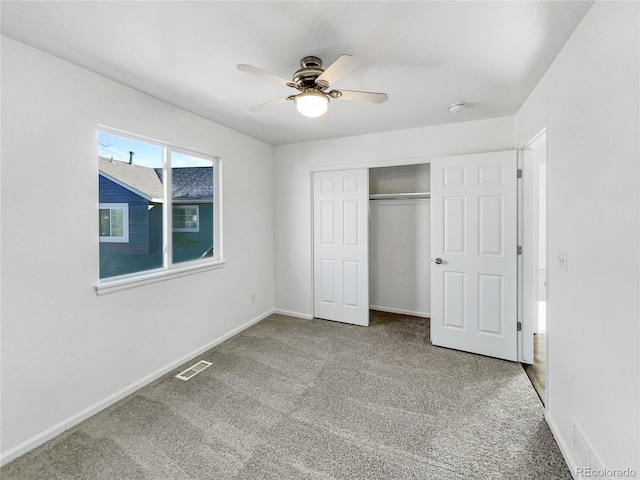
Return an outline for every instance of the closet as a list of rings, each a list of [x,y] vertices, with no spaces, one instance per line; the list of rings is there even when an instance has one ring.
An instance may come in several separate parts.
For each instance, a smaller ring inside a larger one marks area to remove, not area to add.
[[[430,317],[430,276],[430,164],[411,165],[373,168],[369,168],[369,307],[374,310]]]
[[[313,169],[313,297],[315,317],[364,326],[368,326],[370,309],[431,317],[431,342],[435,345],[514,361],[518,359],[517,270],[518,248],[517,239],[517,152],[512,150],[431,158],[429,162],[401,166],[361,168],[338,170]]]

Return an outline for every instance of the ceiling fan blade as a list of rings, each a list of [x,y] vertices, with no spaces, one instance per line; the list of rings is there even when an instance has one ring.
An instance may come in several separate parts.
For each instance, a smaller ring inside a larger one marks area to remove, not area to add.
[[[272,106],[278,105],[284,103],[290,99],[290,97],[285,97],[277,99],[250,107],[249,111],[257,111],[265,109]]]
[[[280,76],[266,71],[251,65],[243,64],[238,64],[237,68],[242,71],[251,74],[265,78],[269,80],[289,86],[292,81]]]
[[[360,65],[361,61],[355,56],[343,54],[326,69],[316,80],[316,84],[323,86],[326,82],[327,86],[331,85],[349,73]]]
[[[332,98],[344,99],[344,100],[365,102],[374,103],[383,103],[388,100],[388,96],[386,93],[366,92],[362,91],[342,90],[333,90],[327,94]]]

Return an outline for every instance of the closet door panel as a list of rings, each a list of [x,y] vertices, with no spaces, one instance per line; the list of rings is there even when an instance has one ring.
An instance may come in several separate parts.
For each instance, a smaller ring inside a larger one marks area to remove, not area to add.
[[[466,198],[457,196],[443,196],[443,210],[442,216],[443,222],[442,228],[443,234],[443,251],[447,253],[458,254],[464,254],[466,251],[466,241],[467,237],[465,232],[467,211],[466,210]]]
[[[314,317],[359,325],[368,325],[369,317],[368,270],[368,171],[364,169],[321,172],[314,173]]]

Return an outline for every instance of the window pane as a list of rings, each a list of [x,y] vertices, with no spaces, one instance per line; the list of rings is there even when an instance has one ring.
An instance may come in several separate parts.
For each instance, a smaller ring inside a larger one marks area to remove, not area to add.
[[[123,213],[124,213],[122,209],[111,209],[111,236],[116,237],[122,237],[124,233],[123,222]]]
[[[197,209],[194,207],[185,208],[184,220],[185,228],[192,229],[198,229],[198,220]]]
[[[99,236],[111,236],[110,221],[110,209],[100,209],[99,214]]]
[[[100,279],[159,268],[163,267],[162,244],[162,147],[99,131],[98,142],[99,184],[99,204],[121,204],[125,207],[107,209],[102,205],[100,209]]]
[[[185,228],[186,224],[185,214],[185,210],[181,208],[175,207],[173,209],[173,228],[176,229],[181,229]]]
[[[172,152],[171,157],[171,192],[174,205],[172,213],[172,252],[173,264],[213,256],[213,164],[210,160],[180,153]]]
[[[198,216],[199,207],[197,206],[190,207],[180,206],[174,206],[172,214],[173,226],[173,231],[197,231],[199,227]]]

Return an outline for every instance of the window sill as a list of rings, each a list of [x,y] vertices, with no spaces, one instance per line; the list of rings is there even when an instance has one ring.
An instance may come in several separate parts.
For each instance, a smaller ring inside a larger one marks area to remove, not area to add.
[[[173,268],[169,270],[158,270],[137,275],[127,278],[118,278],[111,280],[106,279],[95,285],[96,294],[100,296],[128,289],[177,278],[184,276],[220,268],[224,266],[225,260],[217,260],[209,263],[179,267]]]

